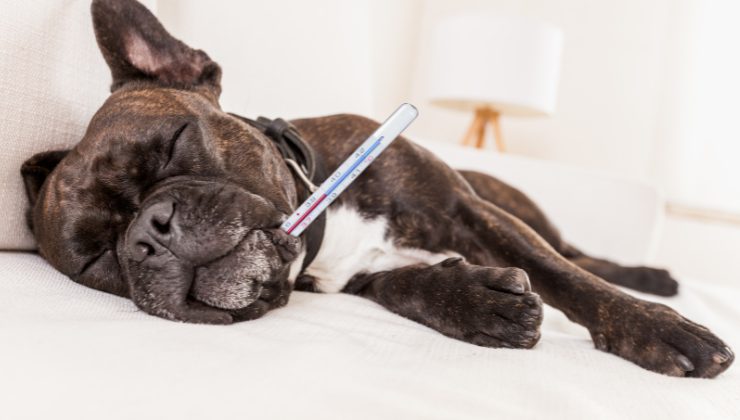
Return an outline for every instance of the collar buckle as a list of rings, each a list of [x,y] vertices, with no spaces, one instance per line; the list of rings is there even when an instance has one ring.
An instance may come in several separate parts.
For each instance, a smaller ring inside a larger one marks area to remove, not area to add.
[[[308,178],[306,169],[300,165],[294,160],[289,158],[285,158],[284,160],[293,171],[298,178],[311,193],[315,192],[319,188]]]

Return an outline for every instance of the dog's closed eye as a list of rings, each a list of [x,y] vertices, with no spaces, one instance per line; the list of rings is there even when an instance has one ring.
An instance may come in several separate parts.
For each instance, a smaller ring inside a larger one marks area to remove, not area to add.
[[[171,162],[175,153],[177,143],[182,134],[189,124],[187,122],[177,129],[169,142],[169,146],[167,154],[167,159],[162,167],[166,169]]]

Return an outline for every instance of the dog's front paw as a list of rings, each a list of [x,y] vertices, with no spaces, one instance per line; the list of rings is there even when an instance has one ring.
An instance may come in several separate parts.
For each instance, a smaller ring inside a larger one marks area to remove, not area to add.
[[[596,347],[601,350],[613,353],[631,361],[647,369],[668,375],[712,378],[726,370],[734,361],[734,354],[727,345],[706,328],[683,317],[675,311],[664,305],[630,298],[610,303],[605,313],[605,319],[600,321],[600,326],[592,330],[591,334]]]
[[[459,319],[457,331],[453,331],[460,339],[478,345],[489,347],[522,348],[531,348],[537,343],[540,337],[539,329],[543,315],[541,298],[536,294],[532,293],[526,272],[517,268],[494,268],[469,265],[457,260],[446,260],[435,267],[440,275],[455,282],[455,289],[447,299],[448,320]]]

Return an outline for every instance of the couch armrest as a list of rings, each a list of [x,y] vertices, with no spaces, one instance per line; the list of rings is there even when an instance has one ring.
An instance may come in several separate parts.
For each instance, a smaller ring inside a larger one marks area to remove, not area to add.
[[[596,256],[607,257],[626,264],[644,263],[653,256],[663,215],[663,199],[655,188],[639,182],[611,177],[600,173],[565,165],[512,155],[503,155],[493,152],[461,147],[453,144],[424,141],[416,142],[439,156],[454,168],[474,170],[491,174],[520,189],[534,199],[560,230],[565,239],[584,251]]]

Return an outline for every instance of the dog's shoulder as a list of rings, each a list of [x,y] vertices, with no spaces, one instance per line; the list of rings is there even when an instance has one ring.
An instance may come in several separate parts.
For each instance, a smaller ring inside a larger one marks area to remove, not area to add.
[[[352,114],[337,114],[333,115],[311,118],[298,119],[290,121],[299,131],[304,138],[312,143],[316,140],[320,139],[320,143],[326,144],[347,139],[361,138],[363,140],[373,132],[381,124],[371,119],[363,116]]]
[[[296,119],[289,121],[301,131],[330,130],[361,130],[366,129],[373,130],[379,126],[379,123],[367,117],[360,115],[348,113],[343,113],[317,117]]]

